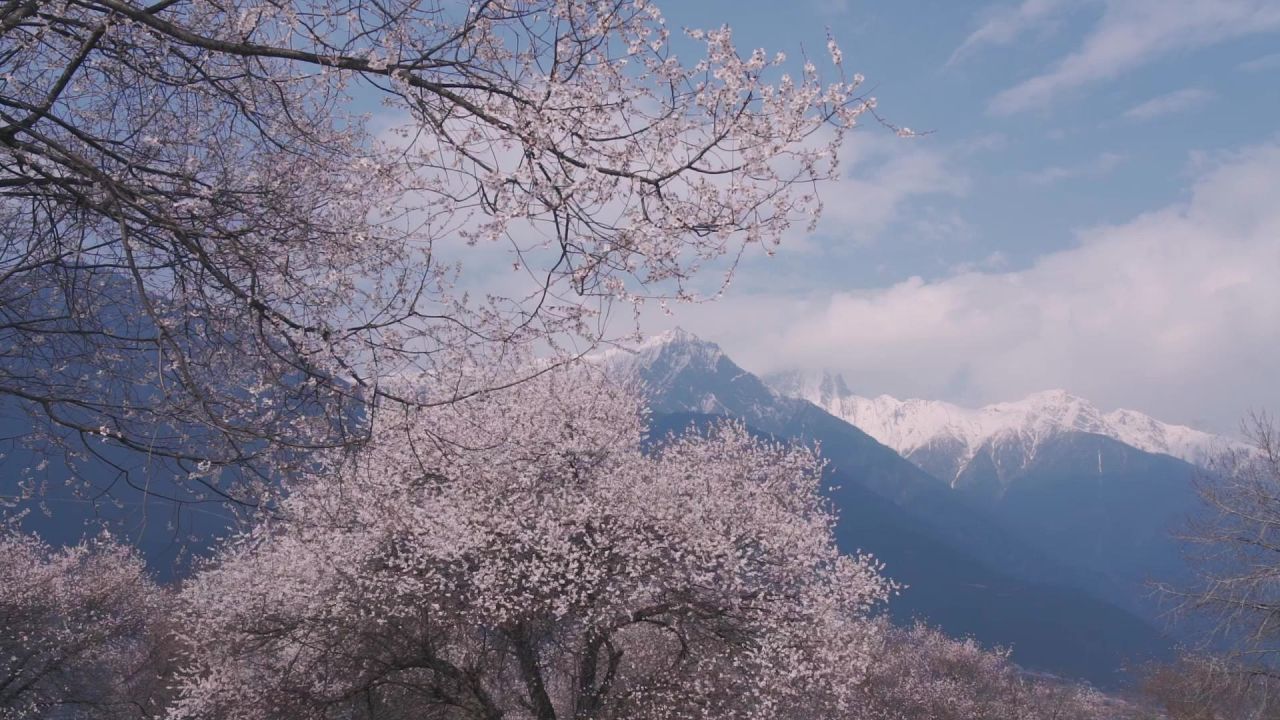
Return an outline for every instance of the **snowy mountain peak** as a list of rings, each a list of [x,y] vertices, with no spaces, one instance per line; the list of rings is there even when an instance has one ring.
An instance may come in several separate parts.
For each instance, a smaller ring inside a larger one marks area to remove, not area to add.
[[[677,327],[671,330],[651,336],[632,346],[617,345],[587,358],[603,366],[606,372],[616,377],[639,380],[650,398],[680,396],[680,402],[670,401],[659,409],[668,410],[677,409],[711,413],[721,412],[720,401],[708,390],[699,386],[717,374],[726,358],[718,345]]]
[[[601,363],[613,369],[628,367],[647,367],[660,357],[681,365],[696,363],[712,368],[724,354],[717,344],[705,340],[679,327],[658,334],[652,335],[633,345],[617,345],[590,356],[590,360]]]
[[[995,405],[1010,405],[1031,408],[1040,408],[1051,411],[1064,412],[1088,412],[1097,410],[1088,401],[1063,389],[1051,389],[1030,394],[1021,400],[1008,403],[999,403]]]
[[[1038,392],[1017,401],[992,404],[979,409],[979,413],[993,418],[983,418],[983,426],[996,432],[1018,429],[1028,430],[1041,435],[1058,430],[1068,430],[1109,435],[1104,415],[1091,403],[1064,390],[1059,389]],[[994,421],[996,417],[1003,418],[1004,422]]]
[[[757,377],[737,366],[717,345],[679,328],[650,337],[632,347],[618,346],[589,357],[591,361],[599,363],[612,375],[637,381],[648,399],[652,411],[656,413],[675,413],[692,412],[711,415],[733,415],[758,424],[778,421],[776,415],[804,405],[792,399],[780,397]]]
[[[808,373],[800,371],[791,371],[768,377],[768,384],[781,395],[808,399],[816,405],[822,407],[841,398],[853,395],[841,374],[828,371],[817,373]]]
[[[703,340],[694,334],[678,326],[654,335],[644,340],[637,345],[637,349],[644,349],[674,345],[688,345],[695,344],[716,345],[708,341]]]
[[[978,408],[968,408],[940,401],[913,399],[902,400],[886,395],[870,398],[854,395],[840,380],[838,392],[829,378],[840,376],[827,372],[793,373],[772,376],[768,381],[778,393],[805,399],[856,426],[908,458],[928,456],[930,464],[938,464],[940,455],[946,455],[949,473],[959,473],[979,452],[998,452],[1002,458],[1018,458],[1024,463],[1032,460],[1041,444],[1058,433],[1073,431],[1104,435],[1144,451],[1169,455],[1203,466],[1228,450],[1242,447],[1238,442],[1183,426],[1164,423],[1137,411],[1121,410],[1105,413],[1086,400],[1061,389],[1041,391],[1015,401],[997,403]]]

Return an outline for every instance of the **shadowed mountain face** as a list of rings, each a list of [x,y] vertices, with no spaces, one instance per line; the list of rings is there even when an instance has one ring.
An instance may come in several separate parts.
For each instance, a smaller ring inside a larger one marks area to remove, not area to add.
[[[1062,563],[1087,568],[1085,587],[1154,620],[1160,611],[1148,581],[1184,582],[1186,568],[1172,534],[1202,507],[1191,485],[1199,470],[1191,462],[1211,464],[1226,453],[1242,449],[1238,441],[1159,421],[1132,410],[1101,411],[1086,400],[1060,390],[1037,392],[1020,400],[971,409],[933,400],[858,397],[839,374],[792,372],[771,377],[770,386],[781,394],[806,399],[868,432],[1023,536],[1027,542]]]
[[[217,538],[228,535],[235,526],[234,512],[215,500],[195,501],[187,485],[177,481],[167,467],[151,468],[146,457],[102,442],[92,447],[93,453],[77,460],[56,449],[50,449],[47,439],[34,434],[30,416],[0,397],[0,517],[15,518],[17,528],[34,534],[55,545],[70,545],[106,531],[119,540],[136,546],[157,578],[165,582],[188,573],[194,559],[209,554]]]
[[[1200,470],[1171,456],[1147,453],[1102,435],[1073,432],[1060,434],[1043,441],[1034,457],[1016,470],[1007,470],[1006,483],[998,483],[992,468],[971,462],[957,480],[956,491],[986,506],[1011,527],[1046,552],[1063,561],[1073,561],[1096,572],[1123,605],[1155,619],[1161,611],[1150,585],[1152,581],[1177,583],[1187,581],[1187,568],[1174,535],[1201,506],[1192,484]]]
[[[1103,687],[1115,687],[1127,680],[1122,669],[1168,655],[1168,643],[1152,626],[1125,610],[1082,591],[1048,582],[1035,582],[1000,569],[954,546],[933,527],[912,516],[905,508],[858,482],[859,471],[844,469],[834,460],[827,468],[828,495],[839,512],[836,540],[845,552],[867,552],[884,564],[886,574],[905,586],[888,604],[889,615],[902,624],[920,617],[956,636],[972,636],[989,646],[1011,647],[1016,661],[1029,668],[1087,680]],[[726,416],[689,413],[655,414],[650,431],[655,438],[702,429]]]
[[[845,551],[869,551],[886,564],[886,574],[909,586],[889,606],[896,618],[924,617],[956,635],[972,635],[986,643],[1012,646],[1015,658],[1028,667],[1084,678],[1104,686],[1118,683],[1120,667],[1168,653],[1168,644],[1148,622],[1102,598],[1109,595],[1105,574],[1062,562],[1005,521],[982,498],[955,491],[856,428],[805,401],[777,396],[753,375],[742,370],[712,344],[678,332],[648,342],[636,352],[610,351],[603,360],[617,373],[634,373],[645,385],[655,414],[653,428],[657,436],[711,421],[716,416],[737,418],[762,434],[819,444],[829,462],[830,496],[841,516],[836,535]]]

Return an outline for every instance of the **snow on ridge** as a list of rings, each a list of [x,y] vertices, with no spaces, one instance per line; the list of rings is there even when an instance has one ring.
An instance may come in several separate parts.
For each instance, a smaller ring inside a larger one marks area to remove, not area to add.
[[[984,447],[996,444],[1020,446],[1024,461],[1031,461],[1041,443],[1060,432],[1075,431],[1104,435],[1144,451],[1169,455],[1199,465],[1208,465],[1228,451],[1245,448],[1241,442],[1184,426],[1164,423],[1137,411],[1123,409],[1104,413],[1088,401],[1062,389],[1044,390],[1014,401],[996,403],[973,409],[938,400],[900,399],[885,394],[872,398],[854,394],[839,373],[791,371],[764,377],[767,387],[778,395],[806,400],[855,426],[906,457],[917,451],[945,446],[963,466]],[[660,368],[660,376],[649,379],[659,387],[688,367],[714,368],[724,355],[720,347],[679,327],[646,338],[631,346],[617,345],[587,357],[614,372]]]
[[[701,339],[680,327],[677,327],[645,338],[633,344],[617,344],[586,356],[586,360],[611,366],[616,365],[642,365],[669,348],[673,348],[689,357],[698,356],[713,362],[723,354],[718,345]]]
[[[1242,448],[1242,443],[1181,425],[1163,423],[1140,412],[1123,409],[1105,413],[1086,400],[1060,389],[1038,392],[1016,401],[996,403],[977,408],[968,408],[941,401],[917,399],[901,400],[885,394],[871,399],[851,393],[838,373],[787,373],[770,378],[770,383],[778,393],[807,400],[852,424],[904,456],[941,442],[957,443],[961,448],[961,464],[969,460],[986,444],[994,442],[1016,442],[1024,446],[1030,458],[1043,441],[1064,430],[1101,434],[1147,452],[1166,454],[1199,465],[1206,465],[1229,450]],[[831,392],[835,388],[842,388],[844,392]]]
[[[1248,449],[1245,443],[1197,430],[1186,426],[1162,423],[1139,412],[1122,409],[1106,414],[1112,436],[1121,441],[1147,451],[1168,454],[1198,465],[1208,465],[1228,451]]]
[[[671,330],[648,337],[632,345],[616,344],[599,352],[589,355],[584,359],[603,367],[605,372],[619,378],[634,376],[643,371],[651,374],[645,384],[652,389],[665,387],[685,370],[689,368],[712,370],[717,366],[724,353],[717,344],[703,340],[681,328],[677,327]]]

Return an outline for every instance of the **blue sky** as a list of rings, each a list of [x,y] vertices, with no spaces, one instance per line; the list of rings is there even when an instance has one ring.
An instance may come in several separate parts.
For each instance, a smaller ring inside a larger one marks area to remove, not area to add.
[[[992,402],[1060,386],[1107,407],[1133,407],[1166,419],[1229,432],[1248,409],[1280,409],[1280,218],[1280,0],[1028,0],[1005,2],[810,0],[779,2],[702,0],[659,3],[672,27],[733,26],[739,47],[822,54],[827,27],[843,48],[847,69],[862,73],[887,119],[931,134],[905,141],[871,124],[855,136],[840,182],[823,190],[828,213],[818,233],[787,244],[775,258],[749,258],[724,302],[677,309],[675,319],[653,319],[649,330],[677,323],[719,342],[750,370],[765,371],[791,366],[838,368],[859,393],[933,397],[965,403]]]

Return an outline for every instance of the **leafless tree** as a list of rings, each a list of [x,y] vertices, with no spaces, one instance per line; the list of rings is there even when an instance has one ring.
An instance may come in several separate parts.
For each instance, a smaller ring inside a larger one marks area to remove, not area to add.
[[[1213,471],[1198,478],[1197,487],[1207,512],[1192,521],[1182,539],[1188,543],[1188,557],[1199,581],[1190,588],[1172,591],[1184,601],[1187,610],[1204,613],[1215,620],[1215,639],[1234,645],[1240,658],[1259,673],[1280,677],[1280,563],[1280,437],[1270,416],[1263,414],[1252,416],[1243,426],[1251,448],[1227,453]]]
[[[1173,663],[1152,668],[1145,679],[1142,689],[1155,707],[1162,711],[1169,720],[1268,720],[1275,717],[1280,704],[1280,693],[1274,684],[1260,683],[1249,670],[1224,657],[1206,654],[1186,654]]]
[[[1194,571],[1194,581],[1187,586],[1161,588],[1179,603],[1177,608],[1191,627],[1204,629],[1203,646],[1185,655],[1178,663],[1153,672],[1148,686],[1173,717],[1202,719],[1274,717],[1280,710],[1280,479],[1280,439],[1273,420],[1268,414],[1253,414],[1241,426],[1250,446],[1229,451],[1195,481],[1205,510],[1191,521],[1180,539],[1186,543],[1188,559]]]

